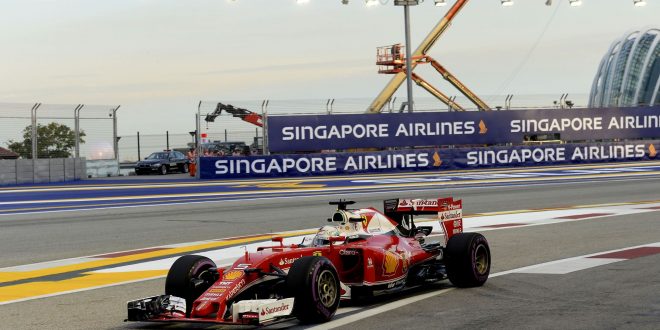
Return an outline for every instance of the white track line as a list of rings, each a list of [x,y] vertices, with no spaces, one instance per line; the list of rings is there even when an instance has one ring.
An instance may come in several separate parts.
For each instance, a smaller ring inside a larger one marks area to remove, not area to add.
[[[321,329],[331,329],[343,326],[386,312],[397,309],[410,304],[447,293],[456,288],[452,287],[402,299],[382,305],[360,312],[336,319],[331,321],[308,329],[320,330]],[[591,263],[589,257],[643,247],[660,247],[660,242],[648,244],[601,252],[575,257],[558,260],[547,263],[539,264],[491,274],[489,278],[497,277],[514,273],[530,273],[531,270],[550,264],[562,264],[568,261],[575,265],[575,261],[581,260],[589,264],[589,267],[584,267],[572,270],[575,271],[600,266],[612,262],[602,263],[597,262]],[[629,259],[610,259],[615,262]],[[554,274],[565,274],[563,273],[551,273]]]

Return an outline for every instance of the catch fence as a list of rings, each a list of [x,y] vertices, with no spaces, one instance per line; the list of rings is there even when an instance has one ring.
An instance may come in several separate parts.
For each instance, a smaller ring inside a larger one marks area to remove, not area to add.
[[[40,158],[53,158],[84,157],[90,160],[99,159],[114,159],[116,150],[115,139],[117,123],[116,116],[118,106],[104,105],[21,103],[0,103],[0,146],[13,151],[25,159]]]

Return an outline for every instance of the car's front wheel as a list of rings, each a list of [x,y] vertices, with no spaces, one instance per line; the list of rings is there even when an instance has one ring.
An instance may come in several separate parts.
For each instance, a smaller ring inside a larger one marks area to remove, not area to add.
[[[468,287],[475,287],[483,285],[488,278],[490,272],[491,258],[488,242],[484,236],[478,233],[461,233],[455,235],[450,238],[447,244],[445,256],[445,262],[449,279],[455,286],[463,288]]]
[[[166,278],[165,289],[165,294],[179,297],[186,299],[186,314],[189,318],[193,303],[200,295],[210,287],[214,283],[206,283],[203,285],[195,285],[201,278],[202,274],[212,268],[214,269],[217,267],[213,261],[206,257],[195,255],[186,255],[177,259],[171,267]]]
[[[162,175],[166,175],[168,173],[167,168],[165,165],[161,165],[161,167],[159,169],[159,173]]]
[[[185,164],[180,165],[179,170],[180,168],[180,172],[184,173],[188,173],[189,171],[189,165],[187,163],[183,163]]]
[[[293,313],[300,321],[307,323],[317,323],[329,321],[333,316],[337,310],[340,300],[340,284],[337,272],[330,260],[324,257],[314,256],[306,256],[295,261],[290,269],[286,280],[288,291],[295,299]]]

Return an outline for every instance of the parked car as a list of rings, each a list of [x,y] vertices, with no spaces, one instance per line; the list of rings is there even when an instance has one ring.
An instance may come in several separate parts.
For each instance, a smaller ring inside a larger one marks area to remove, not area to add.
[[[167,151],[153,153],[141,161],[138,161],[135,166],[135,171],[136,175],[148,174],[153,172],[164,175],[170,172],[177,171],[183,173],[187,173],[189,170],[189,164],[190,162],[184,154],[178,151],[165,150]]]

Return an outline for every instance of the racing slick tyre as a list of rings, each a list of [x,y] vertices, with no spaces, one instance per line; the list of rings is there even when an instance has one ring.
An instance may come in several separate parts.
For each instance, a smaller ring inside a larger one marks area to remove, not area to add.
[[[329,321],[333,316],[337,310],[340,300],[340,284],[337,272],[330,260],[324,257],[316,256],[308,256],[297,259],[293,264],[288,273],[286,283],[289,294],[295,298],[294,303],[293,313],[302,323],[319,323]]]
[[[177,296],[186,300],[186,316],[189,318],[193,303],[201,294],[209,288],[212,283],[205,283],[202,285],[195,286],[194,282],[200,280],[200,275],[205,271],[211,268],[216,268],[215,262],[206,257],[195,255],[186,255],[177,259],[171,267],[166,278],[165,289],[165,294]]]
[[[478,233],[461,233],[453,236],[448,241],[445,254],[445,261],[448,277],[452,284],[460,288],[475,287],[483,285],[487,280],[490,271],[491,257],[488,243],[484,236]]]
[[[182,173],[188,173],[189,171],[189,165],[184,163],[185,164],[183,164],[179,167],[179,171]]]
[[[166,175],[168,171],[167,172],[167,167],[165,165],[161,165],[161,167],[159,169],[159,174],[164,175]]]

